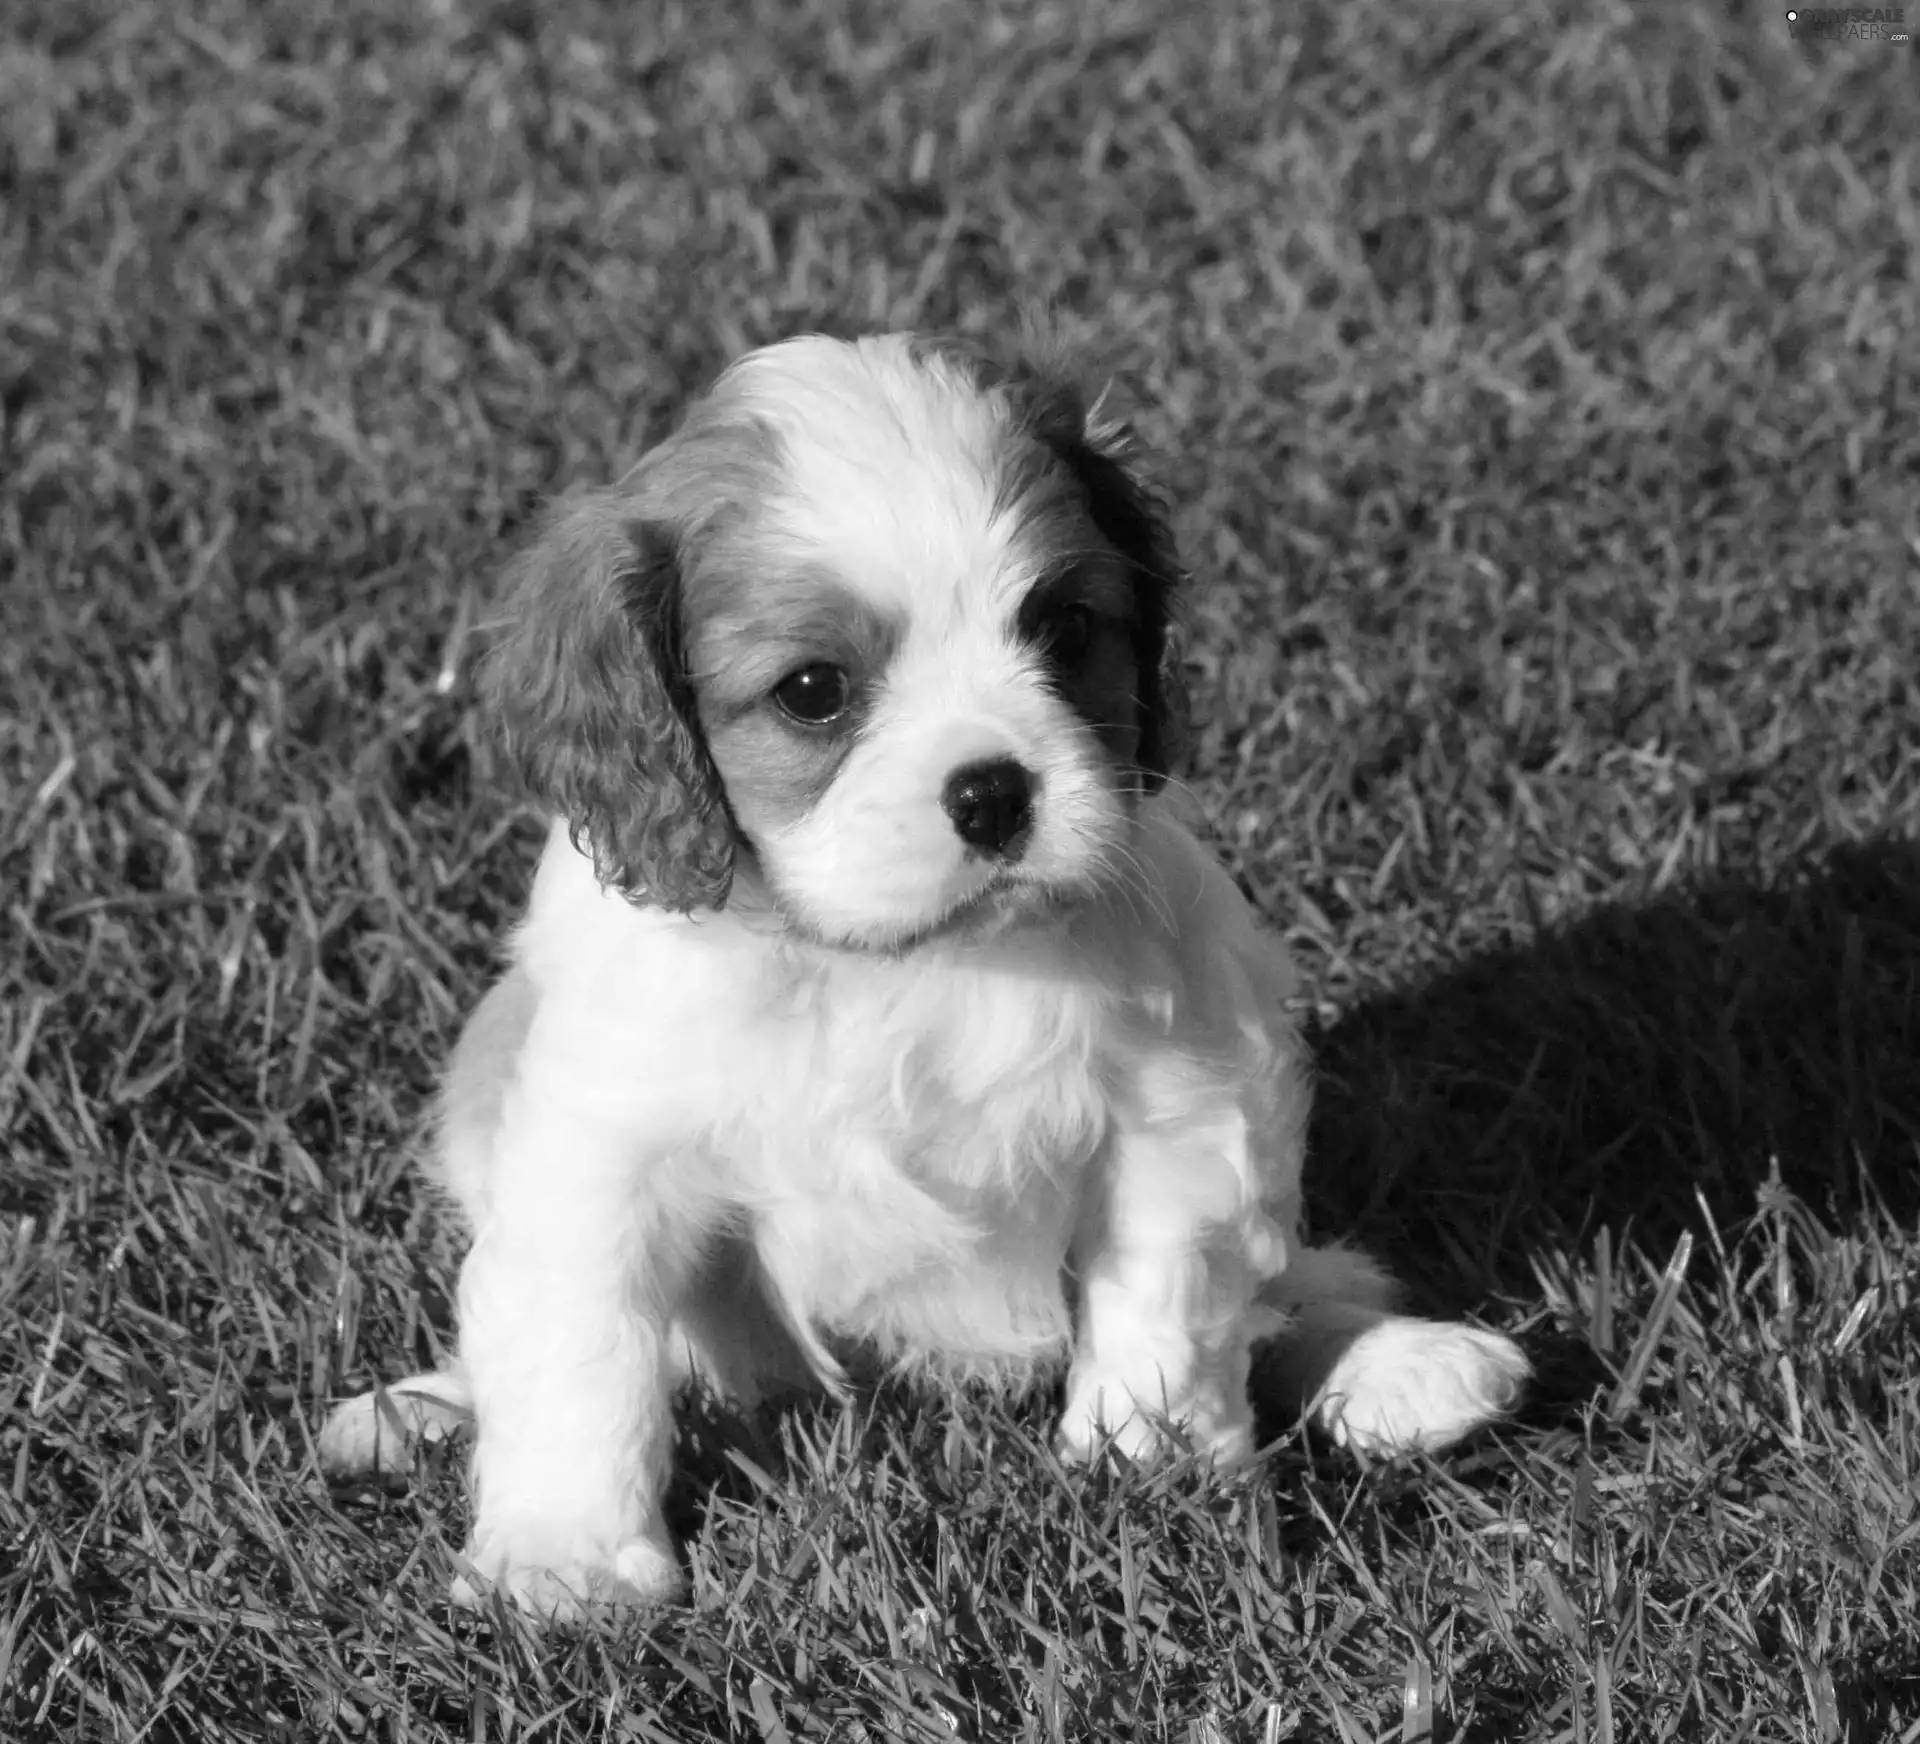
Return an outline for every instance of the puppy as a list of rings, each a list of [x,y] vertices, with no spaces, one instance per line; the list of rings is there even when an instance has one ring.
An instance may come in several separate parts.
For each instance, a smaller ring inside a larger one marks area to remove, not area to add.
[[[562,502],[516,568],[484,695],[533,788],[556,815],[506,976],[482,1002],[457,1048],[442,1103],[435,1162],[473,1232],[459,1284],[459,1363],[341,1406],[320,1443],[335,1474],[407,1466],[411,1441],[474,1417],[475,1518],[459,1600],[491,1587],[544,1616],[672,1596],[683,1580],[661,1513],[677,1390],[694,1374],[743,1402],[796,1383],[841,1387],[845,1355],[1016,1379],[1057,1354],[1069,1358],[1058,1446],[1074,1460],[1187,1446],[1224,1461],[1250,1454],[1249,1346],[1274,1331],[1307,1404],[1340,1441],[1374,1452],[1446,1445],[1508,1406],[1527,1366],[1503,1337],[1392,1314],[1387,1280],[1359,1255],[1300,1246],[1300,1175],[1310,1089],[1285,954],[1186,824],[1169,790],[1169,611],[1181,575],[1161,507],[1137,474],[1129,435],[1052,374],[920,337],[794,340],[746,355],[621,482]]]

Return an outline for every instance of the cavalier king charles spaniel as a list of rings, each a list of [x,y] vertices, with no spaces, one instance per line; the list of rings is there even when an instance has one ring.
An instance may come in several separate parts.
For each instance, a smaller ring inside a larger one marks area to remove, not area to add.
[[[475,1511],[462,1602],[490,1588],[548,1618],[674,1595],[684,1578],[662,1516],[678,1390],[694,1376],[743,1403],[797,1384],[841,1389],[853,1353],[929,1372],[1019,1377],[1067,1358],[1059,1447],[1071,1459],[1187,1448],[1228,1461],[1251,1453],[1250,1346],[1269,1335],[1302,1405],[1341,1443],[1374,1452],[1445,1446],[1510,1405],[1527,1365],[1505,1337],[1393,1313],[1389,1280],[1357,1253],[1301,1245],[1300,1178],[1310,1090],[1288,958],[1190,827],[1167,784],[1175,548],[1125,429],[1048,368],[996,363],[953,341],[795,338],[745,355],[619,483],[563,500],[518,563],[484,681],[485,704],[554,821],[507,971],[465,1027],[440,1102],[435,1168],[472,1230],[458,1288],[458,1363],[342,1404],[321,1436],[322,1463],[336,1475],[407,1469],[415,1442],[473,1419]]]

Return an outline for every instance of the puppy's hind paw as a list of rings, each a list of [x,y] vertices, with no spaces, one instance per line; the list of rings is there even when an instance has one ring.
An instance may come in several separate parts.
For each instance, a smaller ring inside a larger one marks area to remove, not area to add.
[[[669,1544],[643,1537],[616,1547],[606,1559],[523,1560],[503,1546],[472,1546],[467,1554],[472,1573],[455,1576],[449,1595],[455,1606],[471,1610],[484,1609],[490,1593],[496,1593],[538,1621],[563,1627],[580,1626],[599,1612],[667,1603],[683,1594],[687,1578]]]
[[[465,1386],[453,1375],[421,1376],[360,1395],[336,1407],[321,1430],[317,1445],[321,1469],[333,1480],[373,1476],[391,1478],[410,1474],[418,1447],[446,1439],[472,1420]]]
[[[1501,1335],[1460,1324],[1390,1317],[1366,1329],[1343,1351],[1317,1397],[1314,1414],[1339,1445],[1370,1455],[1385,1456],[1418,1449],[1436,1452],[1502,1416],[1516,1402],[1531,1370],[1519,1347]]]

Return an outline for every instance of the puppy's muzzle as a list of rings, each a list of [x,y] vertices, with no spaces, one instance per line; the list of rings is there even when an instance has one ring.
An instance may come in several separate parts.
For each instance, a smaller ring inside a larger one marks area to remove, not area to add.
[[[959,838],[968,845],[1000,858],[1017,859],[1030,838],[1034,781],[1028,769],[1009,758],[960,767],[949,776],[942,793],[942,804]]]

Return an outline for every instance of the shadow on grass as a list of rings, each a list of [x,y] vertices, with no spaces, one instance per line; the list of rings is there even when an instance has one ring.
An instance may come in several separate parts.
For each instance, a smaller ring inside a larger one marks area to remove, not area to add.
[[[1895,1665],[1856,1665],[1835,1680],[1834,1713],[1840,1727],[1839,1736],[1860,1738],[1893,1737],[1892,1725],[1920,1706],[1920,1654],[1911,1654]]]
[[[1837,1729],[1826,1735],[1839,1738],[1884,1739],[1900,1736],[1890,1729],[1911,1710],[1915,1696],[1920,1693],[1920,1658],[1907,1657],[1894,1665],[1845,1666],[1834,1680],[1832,1716]],[[1505,1744],[1524,1732],[1539,1733],[1541,1698],[1538,1689],[1517,1683],[1511,1690],[1478,1692],[1488,1713],[1458,1729],[1441,1728],[1437,1736],[1447,1744]]]
[[[1702,1231],[1702,1202],[1723,1229],[1749,1218],[1770,1175],[1837,1229],[1885,1209],[1906,1222],[1920,1209],[1920,848],[1887,840],[1836,850],[1767,886],[1728,878],[1634,905],[1606,908],[1522,946],[1474,956],[1411,990],[1362,1003],[1316,1039],[1320,1079],[1308,1178],[1315,1227],[1373,1250],[1407,1282],[1417,1306],[1451,1313],[1491,1294],[1533,1295],[1530,1251],[1590,1252],[1599,1229],[1663,1262],[1684,1228]],[[1578,1360],[1558,1382],[1582,1391]]]

